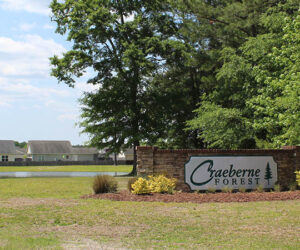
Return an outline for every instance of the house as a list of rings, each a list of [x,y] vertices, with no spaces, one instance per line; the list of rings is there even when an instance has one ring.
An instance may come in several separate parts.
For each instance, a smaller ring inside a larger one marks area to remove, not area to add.
[[[62,141],[36,140],[32,140],[28,142],[28,146],[27,151],[28,157],[32,157],[32,161],[92,161],[97,159],[98,152],[96,148],[78,147],[72,147],[70,141]]]
[[[78,161],[90,161],[97,160],[98,158],[99,151],[95,148],[83,147],[72,147],[73,156],[73,160]]]
[[[23,160],[25,153],[20,150],[17,149],[13,140],[0,140],[0,161],[3,162],[10,162],[14,161]]]

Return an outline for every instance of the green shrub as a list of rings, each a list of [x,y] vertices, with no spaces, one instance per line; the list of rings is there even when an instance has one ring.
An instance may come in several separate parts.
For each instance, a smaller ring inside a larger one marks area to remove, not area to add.
[[[244,193],[246,192],[246,188],[244,187],[239,187],[238,190],[239,192]]]
[[[299,187],[300,187],[300,171],[298,171],[294,172],[296,173],[296,180]]]
[[[257,187],[256,185],[256,191],[259,192],[264,192],[264,187],[262,185],[258,185]]]
[[[224,187],[220,190],[224,193],[232,193],[233,192],[233,188],[226,186]]]
[[[132,192],[133,188],[132,189],[132,184],[133,184],[139,179],[137,177],[133,177],[129,179],[128,182],[127,186],[128,190],[128,191]]]
[[[118,184],[114,177],[106,175],[99,175],[95,177],[93,183],[93,189],[95,194],[104,193],[109,193],[116,192],[118,187]]]
[[[177,182],[175,178],[168,178],[164,175],[160,174],[162,175],[154,176],[149,176],[149,183],[151,191],[151,192],[156,193],[167,193],[172,194],[174,191],[176,187],[176,182]]]
[[[147,179],[140,177],[130,186],[132,187],[132,191],[130,191],[134,194],[150,194],[151,192],[149,181]]]
[[[276,192],[280,192],[281,191],[281,187],[280,184],[276,184],[275,186],[274,184],[274,191]]]
[[[297,183],[295,182],[290,184],[289,185],[289,190],[291,191],[295,191],[297,188]]]
[[[132,190],[130,191],[135,194],[139,194],[160,193],[167,193],[172,194],[174,191],[176,187],[176,179],[174,178],[168,178],[164,175],[160,175],[156,176],[148,176],[148,179],[142,178],[141,177],[136,180],[131,186]]]
[[[216,192],[216,188],[214,187],[208,187],[207,192],[208,193],[215,193]]]

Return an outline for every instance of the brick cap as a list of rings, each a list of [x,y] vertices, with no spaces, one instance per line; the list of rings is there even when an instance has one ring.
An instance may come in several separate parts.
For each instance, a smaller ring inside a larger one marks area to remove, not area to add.
[[[239,149],[235,150],[229,149],[159,149],[158,147],[148,146],[138,146],[136,151],[153,151],[166,153],[168,152],[172,152],[193,153],[242,153],[273,153],[277,152],[277,153],[286,151],[290,151],[299,150],[300,146],[285,146],[280,149]]]
[[[297,149],[295,150],[300,149],[300,146],[283,146],[282,149],[293,150],[294,150]]]

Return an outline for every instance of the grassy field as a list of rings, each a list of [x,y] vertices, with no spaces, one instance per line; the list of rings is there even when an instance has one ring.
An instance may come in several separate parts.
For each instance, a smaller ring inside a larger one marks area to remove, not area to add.
[[[71,165],[69,166],[21,166],[17,167],[13,166],[0,166],[0,172],[16,172],[20,171],[21,172],[25,171],[32,172],[45,172],[49,171],[62,172],[84,172],[82,171],[91,172],[129,172],[133,169],[131,165],[121,165],[117,166],[107,165]]]
[[[29,179],[0,179],[0,249],[111,249],[125,248],[138,249],[214,249],[218,248],[227,249],[299,249],[300,207],[300,201],[289,201],[238,203],[208,203],[204,204],[158,203],[121,202],[89,199],[85,200],[78,198],[82,195],[91,193],[92,178],[33,178]],[[128,178],[120,177],[116,179],[121,183],[121,189],[126,188]]]

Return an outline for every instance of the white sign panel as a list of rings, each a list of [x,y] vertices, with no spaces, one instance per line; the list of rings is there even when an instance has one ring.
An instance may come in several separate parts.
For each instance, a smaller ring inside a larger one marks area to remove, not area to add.
[[[210,188],[221,189],[225,187],[236,189],[243,187],[247,189],[254,189],[258,186],[261,186],[265,188],[273,188],[275,183],[277,180],[277,165],[272,156],[192,156],[189,161],[185,164],[185,183],[189,185],[192,190],[206,190]]]

